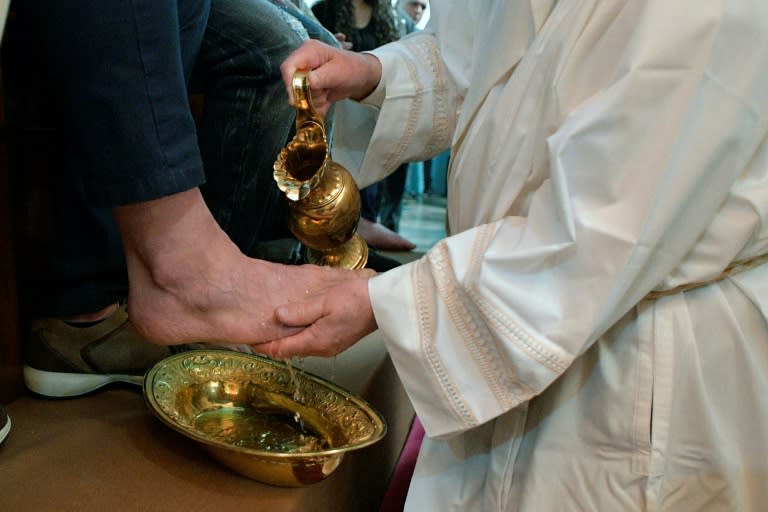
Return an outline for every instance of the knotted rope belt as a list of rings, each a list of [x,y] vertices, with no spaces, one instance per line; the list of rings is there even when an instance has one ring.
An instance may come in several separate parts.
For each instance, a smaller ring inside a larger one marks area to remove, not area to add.
[[[750,259],[737,261],[730,264],[718,275],[708,280],[686,283],[667,290],[651,291],[644,298],[644,300],[654,300],[663,297],[687,291],[714,283],[731,276],[757,267],[768,262],[768,254],[764,254]]]

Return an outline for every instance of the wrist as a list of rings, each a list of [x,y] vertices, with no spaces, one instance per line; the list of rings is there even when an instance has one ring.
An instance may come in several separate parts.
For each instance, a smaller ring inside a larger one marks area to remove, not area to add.
[[[382,76],[382,68],[381,63],[377,57],[370,53],[364,52],[359,54],[361,58],[361,62],[363,70],[360,76],[364,77],[357,94],[351,98],[357,101],[361,101],[370,95],[378,86]]]

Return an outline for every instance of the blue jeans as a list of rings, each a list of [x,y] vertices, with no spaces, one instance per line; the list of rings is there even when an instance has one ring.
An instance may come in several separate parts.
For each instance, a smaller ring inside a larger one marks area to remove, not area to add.
[[[406,181],[409,165],[407,163],[401,165],[392,173],[379,183],[379,222],[388,228],[395,232],[399,231],[399,223],[402,212],[402,201],[406,186]]]
[[[272,163],[291,135],[295,111],[288,105],[279,71],[281,61],[310,36],[334,43],[333,36],[282,0],[117,0],[52,2],[48,0],[24,0],[19,11],[19,31],[25,51],[35,47],[40,59],[25,66],[50,73],[41,78],[52,87],[44,93],[56,99],[56,143],[62,152],[51,175],[39,180],[49,187],[51,219],[44,257],[27,274],[35,277],[25,284],[23,300],[33,316],[61,316],[93,311],[127,296],[127,277],[121,243],[110,210],[114,206],[159,198],[198,186],[219,223],[245,253],[280,260],[292,258],[291,244],[262,249],[263,242],[287,236],[277,189],[272,178]],[[198,132],[188,101],[190,92],[203,92],[205,101]]]
[[[284,220],[282,197],[272,177],[272,166],[280,150],[285,146],[294,127],[295,111],[288,103],[280,72],[280,63],[310,35],[329,41],[336,41],[331,34],[306,18],[290,4],[282,8],[263,0],[212,0],[210,19],[197,63],[194,80],[201,85],[205,96],[205,104],[200,131],[200,143],[207,179],[202,191],[207,202],[222,227],[243,251],[257,257],[263,254],[252,252],[260,241],[291,237]]]

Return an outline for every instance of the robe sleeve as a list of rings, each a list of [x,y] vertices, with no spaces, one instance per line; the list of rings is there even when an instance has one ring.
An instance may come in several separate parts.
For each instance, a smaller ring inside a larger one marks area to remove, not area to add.
[[[334,139],[340,141],[333,149],[333,159],[350,170],[361,188],[380,180],[390,174],[404,162],[428,160],[450,146],[461,98],[456,86],[450,79],[441,60],[434,35],[424,30],[373,51],[386,71],[376,90],[360,104],[347,99],[336,106]]]

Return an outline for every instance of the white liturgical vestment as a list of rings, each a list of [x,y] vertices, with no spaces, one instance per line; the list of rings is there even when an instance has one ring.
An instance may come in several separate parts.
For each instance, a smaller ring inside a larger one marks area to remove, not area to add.
[[[450,146],[448,213],[450,235],[421,259],[371,279],[369,287],[374,312],[393,360],[426,432],[405,509],[414,512],[523,511],[768,511],[768,264],[721,276],[730,263],[751,260],[768,252],[768,1],[754,0],[433,0],[430,24],[424,31],[373,52],[383,64],[383,80],[365,102],[379,111],[358,171],[361,186],[377,180],[405,161],[423,160]],[[335,148],[345,152],[345,133],[340,126]],[[652,290],[670,292],[650,299]]]

